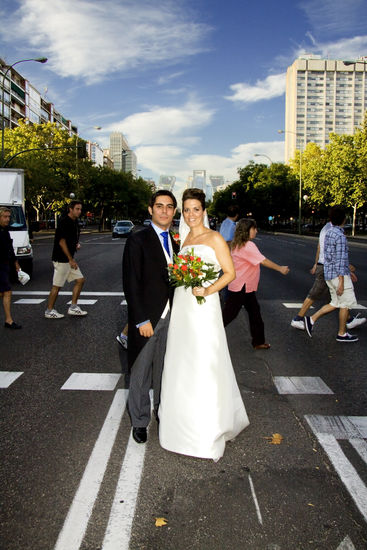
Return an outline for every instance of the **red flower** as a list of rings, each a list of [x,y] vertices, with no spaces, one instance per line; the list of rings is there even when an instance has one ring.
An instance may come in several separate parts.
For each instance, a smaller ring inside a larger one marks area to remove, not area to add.
[[[189,259],[192,261],[195,259],[194,256],[189,256]]]
[[[188,268],[187,265],[182,265],[181,268],[182,271],[186,272]]]
[[[176,264],[174,264],[173,267],[176,271],[178,269],[178,265]]]

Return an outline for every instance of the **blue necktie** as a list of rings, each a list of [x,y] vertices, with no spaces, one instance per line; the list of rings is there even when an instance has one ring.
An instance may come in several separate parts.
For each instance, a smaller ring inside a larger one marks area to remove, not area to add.
[[[170,257],[170,252],[168,240],[168,231],[164,231],[160,233],[163,237],[163,241],[164,247]]]

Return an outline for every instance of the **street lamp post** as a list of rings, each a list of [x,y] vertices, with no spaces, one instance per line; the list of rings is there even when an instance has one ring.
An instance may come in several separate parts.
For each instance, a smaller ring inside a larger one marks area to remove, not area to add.
[[[39,58],[35,58],[20,60],[16,62],[9,66],[5,66],[1,69],[7,68],[3,75],[2,80],[2,98],[1,121],[1,129],[2,133],[1,150],[1,167],[3,167],[4,163],[5,152],[4,143],[4,134],[5,126],[4,113],[5,91],[5,79],[9,71],[16,65],[20,63],[26,62],[33,61],[41,63],[47,63],[47,57],[41,57]]]
[[[272,159],[267,155],[265,154],[259,154],[255,153],[254,156],[257,157],[262,156],[267,158],[270,162],[270,164],[274,164],[273,163]]]
[[[301,234],[301,227],[302,205],[302,151],[301,146],[299,150],[300,157],[299,178],[299,186],[298,207],[298,234]],[[287,130],[278,130],[279,135],[280,134],[291,133],[297,136],[299,135],[295,132]]]

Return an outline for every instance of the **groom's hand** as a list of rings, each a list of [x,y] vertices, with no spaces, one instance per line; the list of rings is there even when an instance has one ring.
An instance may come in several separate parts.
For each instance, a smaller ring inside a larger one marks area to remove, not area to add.
[[[139,327],[139,331],[140,335],[147,338],[151,337],[154,333],[154,331],[151,322],[147,322]]]

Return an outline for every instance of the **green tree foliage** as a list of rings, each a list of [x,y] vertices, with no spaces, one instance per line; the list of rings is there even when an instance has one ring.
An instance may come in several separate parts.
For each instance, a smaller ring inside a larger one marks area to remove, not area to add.
[[[142,178],[135,179],[131,173],[117,172],[106,167],[97,167],[85,158],[85,141],[52,123],[30,125],[21,121],[17,128],[5,130],[4,140],[5,144],[5,158],[8,167],[24,168],[25,174],[25,188],[28,210],[33,211],[32,218],[43,219],[49,217],[50,212],[60,213],[70,199],[71,193],[84,202],[87,210],[94,212],[96,217],[103,219],[108,218],[128,217],[137,219],[146,217],[147,205],[153,190],[150,185]]]

